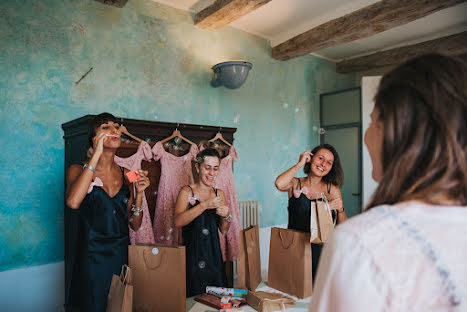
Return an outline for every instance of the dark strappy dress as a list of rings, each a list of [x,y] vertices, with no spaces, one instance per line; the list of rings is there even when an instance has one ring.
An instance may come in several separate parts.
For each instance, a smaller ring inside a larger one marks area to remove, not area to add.
[[[123,178],[123,183],[116,196],[110,197],[102,187],[94,186],[91,192],[86,195],[78,210],[82,228],[81,235],[78,239],[79,243],[77,250],[76,260],[71,283],[71,295],[75,305],[81,306],[81,311],[86,312],[91,311],[102,312],[106,310],[108,294],[113,274],[119,275],[123,264],[128,264],[128,255],[129,235],[127,202],[131,193]]]
[[[301,193],[299,197],[297,198],[293,195],[290,197],[288,207],[288,229],[296,230],[298,231],[310,233],[311,201],[322,201],[322,198],[310,200],[305,194]],[[311,243],[312,251],[312,277],[314,281],[316,274],[320,256],[322,249],[322,245]],[[300,179],[298,179],[298,190],[302,190]],[[330,182],[327,186],[327,191],[329,194],[331,190],[331,186]]]
[[[186,293],[187,297],[195,296],[206,292],[206,286],[226,286],[227,280],[222,259],[218,231],[218,227],[219,217],[216,213],[216,209],[207,209],[190,223],[182,228],[183,243],[186,248]],[[193,205],[189,204],[189,210],[200,203],[198,199]],[[192,188],[189,186],[192,192],[192,197],[195,197]],[[217,189],[214,189],[216,195],[217,197]]]

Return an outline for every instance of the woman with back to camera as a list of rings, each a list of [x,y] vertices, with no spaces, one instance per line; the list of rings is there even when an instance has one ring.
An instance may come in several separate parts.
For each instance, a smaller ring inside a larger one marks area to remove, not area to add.
[[[71,283],[71,301],[80,305],[81,311],[97,311],[102,312],[106,310],[108,293],[113,274],[119,275],[123,264],[128,264],[129,224],[135,231],[140,227],[142,219],[142,196],[144,191],[150,184],[146,171],[139,171],[140,178],[135,183],[136,195],[123,174],[127,171],[114,162],[115,152],[121,145],[119,124],[113,114],[103,113],[94,117],[89,127],[89,143],[92,148],[92,155],[89,160],[82,165],[73,165],[68,169],[66,203],[70,208],[79,210],[79,216],[83,225],[82,237],[78,237],[79,247],[76,258],[77,267],[74,271]]]
[[[310,232],[310,226],[311,204],[312,201],[322,200],[322,194],[325,194],[329,201],[330,209],[337,212],[337,224],[342,223],[347,219],[342,202],[340,188],[343,183],[344,176],[339,156],[334,147],[328,144],[316,146],[313,150],[304,152],[300,155],[298,163],[283,173],[276,179],[275,184],[278,190],[288,192],[289,200],[288,210],[289,214],[288,221],[288,228],[291,229],[304,232]],[[314,280],[322,248],[322,245],[312,244],[312,272]],[[303,166],[306,177],[295,178],[295,175]]]
[[[466,64],[460,60],[431,53],[408,61],[382,77],[375,99],[375,106],[371,115],[371,123],[365,134],[365,143],[368,148],[373,166],[372,176],[379,184],[365,212],[335,229],[324,250],[309,311],[467,311],[467,305],[467,185],[467,147]]]
[[[230,227],[231,214],[225,203],[225,196],[222,190],[214,188],[213,184],[218,173],[220,162],[220,156],[218,151],[212,148],[207,148],[197,154],[195,166],[198,176],[196,183],[183,187],[179,193],[176,203],[175,212],[175,226],[182,227],[182,233],[183,243],[186,248],[186,289],[187,297],[194,296],[205,292],[207,286],[225,286],[227,282],[220,246],[218,229],[225,235]]]

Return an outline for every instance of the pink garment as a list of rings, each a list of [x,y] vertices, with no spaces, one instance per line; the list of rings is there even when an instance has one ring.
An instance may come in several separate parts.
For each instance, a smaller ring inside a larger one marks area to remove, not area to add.
[[[148,208],[148,206],[145,194],[143,193],[142,205],[143,207],[143,217],[142,221],[141,226],[137,231],[133,231],[130,226],[129,232],[130,240],[131,244],[135,244],[139,243],[144,244],[154,244],[155,242],[151,224],[150,214]],[[144,160],[149,162],[152,158],[152,153],[150,145],[146,142],[142,141],[139,145],[136,153],[131,156],[127,158],[122,158],[115,155],[114,161],[120,166],[125,168],[129,170],[141,169],[141,162]]]
[[[227,235],[223,235],[219,230],[219,236],[222,254],[224,261],[234,261],[238,258],[239,241],[238,243],[240,228],[241,229],[238,205],[235,188],[233,172],[233,162],[238,160],[238,155],[234,147],[232,145],[229,150],[229,154],[225,157],[221,159],[219,170],[216,180],[216,187],[224,191],[226,200],[226,204],[229,208],[232,215],[230,227]]]
[[[93,189],[94,186],[103,187],[103,183],[101,179],[99,177],[95,177],[95,178],[91,183],[88,189],[87,194],[91,193]]]
[[[152,149],[153,154],[155,161],[160,160],[161,164],[161,175],[158,188],[158,193],[156,202],[155,215],[153,225],[154,236],[156,243],[167,245],[179,245],[181,242],[181,235],[180,230],[174,226],[174,214],[176,199],[181,188],[186,185],[193,183],[192,166],[192,162],[199,150],[195,144],[191,146],[189,152],[185,155],[178,157],[165,151],[161,142],[157,142]]]
[[[308,188],[305,186],[303,187],[299,190],[294,189],[293,192],[293,194],[295,198],[299,198],[302,193],[305,195],[309,194],[308,193]]]

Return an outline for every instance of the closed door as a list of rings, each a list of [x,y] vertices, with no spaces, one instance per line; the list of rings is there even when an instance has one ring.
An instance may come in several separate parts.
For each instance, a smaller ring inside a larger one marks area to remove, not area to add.
[[[361,96],[360,88],[354,88],[346,90],[330,93],[322,94],[320,98],[321,114],[321,127],[325,130],[321,137],[321,144],[331,144],[338,152],[344,172],[344,184],[341,188],[342,198],[347,216],[351,217],[361,212],[362,208],[361,199]]]

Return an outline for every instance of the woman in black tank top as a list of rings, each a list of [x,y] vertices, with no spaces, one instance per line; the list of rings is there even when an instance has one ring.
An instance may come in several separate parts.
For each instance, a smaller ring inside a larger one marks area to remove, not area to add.
[[[304,232],[310,232],[311,201],[321,201],[323,193],[329,201],[329,205],[332,210],[336,211],[337,217],[337,223],[344,222],[347,218],[345,214],[340,191],[340,187],[343,183],[344,174],[337,151],[329,143],[315,147],[313,150],[304,152],[300,155],[299,160],[295,165],[280,175],[276,180],[275,184],[278,190],[283,191],[287,191],[289,196],[288,215],[288,228],[291,229]],[[322,245],[312,244],[313,278],[314,280],[321,252]],[[294,178],[301,167],[308,176],[300,178]]]
[[[220,246],[218,230],[225,235],[229,229],[231,216],[229,209],[226,205],[224,191],[212,187],[218,172],[220,161],[220,156],[216,149],[208,148],[197,154],[195,167],[199,175],[198,181],[194,184],[183,187],[178,196],[175,209],[175,226],[182,227],[182,233],[183,243],[186,248],[186,293],[188,298],[205,292],[207,286],[225,286],[227,282]]]

